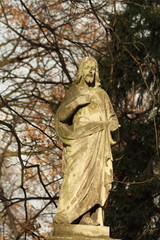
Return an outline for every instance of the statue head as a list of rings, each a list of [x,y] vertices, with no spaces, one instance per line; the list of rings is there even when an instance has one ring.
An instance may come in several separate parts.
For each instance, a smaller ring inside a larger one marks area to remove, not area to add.
[[[100,86],[100,81],[99,77],[98,64],[95,58],[91,57],[84,57],[80,62],[78,71],[76,76],[75,83],[81,85],[85,83],[89,85]]]

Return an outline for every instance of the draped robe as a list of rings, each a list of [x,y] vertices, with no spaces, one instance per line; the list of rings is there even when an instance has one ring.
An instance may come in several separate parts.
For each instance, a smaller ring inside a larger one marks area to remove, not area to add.
[[[63,163],[63,168],[64,176],[61,189],[57,213],[55,217],[55,222],[67,223],[71,223],[87,212],[97,204],[103,206],[108,196],[113,178],[112,161],[111,146],[114,142],[111,136],[110,131],[118,129],[119,123],[107,93],[99,87],[84,87],[73,84],[66,95],[59,108],[56,115],[56,133],[64,144]],[[87,103],[82,104],[80,100],[85,95],[91,100]]]

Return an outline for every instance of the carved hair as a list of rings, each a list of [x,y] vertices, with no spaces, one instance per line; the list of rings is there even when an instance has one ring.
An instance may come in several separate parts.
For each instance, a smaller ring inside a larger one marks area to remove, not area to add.
[[[98,64],[95,58],[91,57],[84,57],[80,62],[78,71],[76,77],[75,81],[73,81],[77,84],[79,84],[83,82],[84,81],[83,76],[83,70],[85,63],[89,61],[94,62],[96,67],[95,74],[95,86],[100,86],[99,72],[98,68]]]

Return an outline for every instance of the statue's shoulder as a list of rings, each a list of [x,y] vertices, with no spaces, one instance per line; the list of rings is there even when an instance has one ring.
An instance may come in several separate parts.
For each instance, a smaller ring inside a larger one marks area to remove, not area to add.
[[[74,83],[73,83],[69,89],[67,94],[73,96],[74,97],[75,96],[76,97],[82,94],[88,93],[87,92],[88,90],[86,89],[89,89],[83,86],[78,85]]]
[[[77,97],[78,93],[78,88],[76,84],[74,82],[70,87],[70,88],[66,90],[65,95],[65,96],[62,102],[64,103],[72,101]]]
[[[98,93],[102,95],[103,96],[108,98],[109,97],[106,91],[100,87],[98,87]]]
[[[67,94],[74,96],[78,94],[79,92],[79,87],[76,85],[78,84],[72,83],[71,87],[69,88]]]
[[[72,84],[68,90],[67,88],[66,94],[72,92],[76,91],[77,92],[78,91],[78,87],[77,84],[73,83]]]

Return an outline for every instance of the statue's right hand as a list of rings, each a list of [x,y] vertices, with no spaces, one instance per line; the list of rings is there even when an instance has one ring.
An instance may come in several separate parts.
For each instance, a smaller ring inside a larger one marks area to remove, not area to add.
[[[77,97],[76,101],[78,105],[82,105],[89,104],[91,101],[90,96],[86,94],[87,95],[81,95]]]

